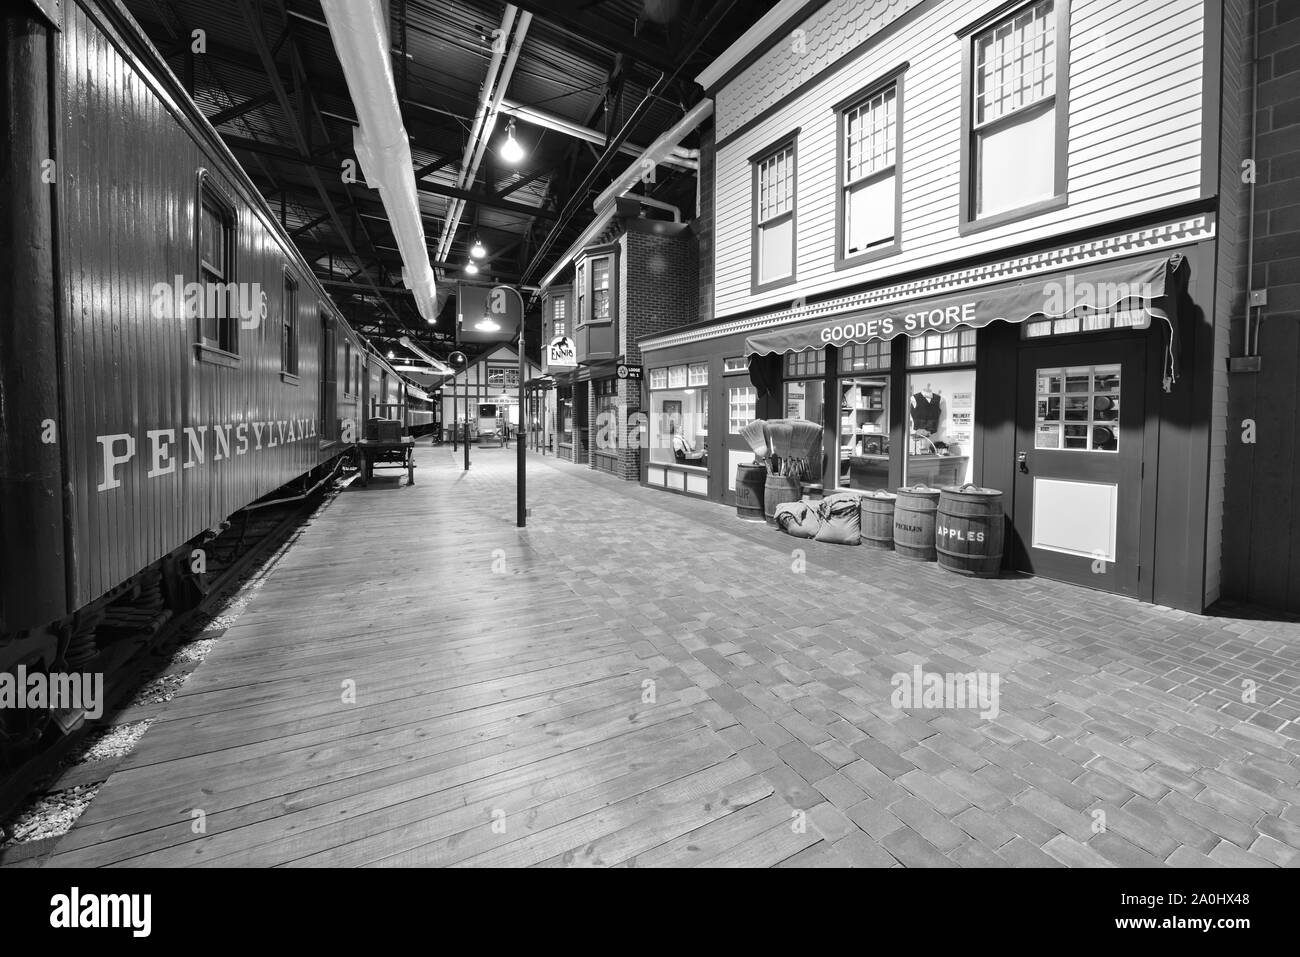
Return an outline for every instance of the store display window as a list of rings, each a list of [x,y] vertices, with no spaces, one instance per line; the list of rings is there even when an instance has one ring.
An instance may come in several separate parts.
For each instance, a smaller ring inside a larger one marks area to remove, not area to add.
[[[889,485],[890,433],[889,398],[889,376],[843,378],[838,380],[839,403],[839,486],[857,489],[887,489]]]
[[[708,388],[707,363],[689,365],[685,364],[650,370],[651,438],[650,459],[652,463],[672,464],[708,469],[707,445],[708,441]],[[661,383],[669,387],[656,388]]]
[[[908,446],[905,477],[906,484],[924,484],[940,487],[963,484],[972,481],[976,370],[972,369],[929,370],[909,373],[907,386]]]

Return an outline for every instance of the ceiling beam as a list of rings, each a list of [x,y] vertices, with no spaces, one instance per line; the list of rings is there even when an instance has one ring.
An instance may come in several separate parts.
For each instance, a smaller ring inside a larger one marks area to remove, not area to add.
[[[516,6],[529,11],[552,27],[590,46],[602,47],[624,54],[630,58],[665,72],[673,70],[676,66],[671,50],[612,25],[609,18],[582,12],[583,7],[590,6],[590,2],[574,3],[563,3],[551,0],[514,0]]]
[[[208,121],[215,127],[244,115],[249,112],[275,101],[275,91],[268,91],[207,117]]]

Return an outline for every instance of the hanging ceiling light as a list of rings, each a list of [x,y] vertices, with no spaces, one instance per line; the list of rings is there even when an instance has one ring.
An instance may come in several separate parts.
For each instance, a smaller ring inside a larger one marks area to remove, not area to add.
[[[515,125],[513,119],[508,123],[507,137],[501,149],[500,155],[503,160],[512,164],[518,164],[525,158],[526,152],[515,137]]]
[[[466,273],[472,275],[477,274],[479,270],[478,266],[472,260],[466,263],[465,270]]]
[[[391,360],[395,359],[395,354],[393,350],[389,350],[387,353],[387,359]]]
[[[486,249],[482,243],[480,238],[476,236],[472,247],[470,251],[470,254],[473,259],[483,259],[486,255]]]

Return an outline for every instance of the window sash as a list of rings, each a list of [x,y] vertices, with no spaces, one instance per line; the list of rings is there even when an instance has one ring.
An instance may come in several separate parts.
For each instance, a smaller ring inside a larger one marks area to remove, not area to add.
[[[1057,58],[1056,27],[1058,14],[1054,0],[1040,0],[980,32],[974,38],[972,126],[977,129],[1001,118],[1032,106],[1055,94]]]
[[[284,296],[282,324],[282,370],[296,376],[298,369],[297,326],[297,283],[286,277],[284,289]]]
[[[892,167],[845,187],[842,199],[844,222],[844,256],[853,256],[866,252],[876,246],[892,242],[896,238],[897,212],[896,200],[897,181]]]
[[[891,85],[843,112],[844,179],[846,186],[851,186],[868,177],[892,169],[896,165],[897,119],[897,85]]]
[[[781,148],[769,156],[757,162],[758,197],[757,214],[757,225],[765,225],[778,218],[792,213],[795,187],[794,151],[792,143]]]

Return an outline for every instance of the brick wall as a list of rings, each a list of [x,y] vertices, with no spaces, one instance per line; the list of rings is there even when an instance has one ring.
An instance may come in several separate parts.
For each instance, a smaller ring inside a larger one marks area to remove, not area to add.
[[[623,318],[620,348],[628,364],[639,365],[643,361],[636,341],[647,335],[666,331],[697,320],[699,311],[699,288],[697,243],[690,229],[674,237],[630,231],[625,236],[626,283],[622,292]]]
[[[1222,595],[1300,613],[1300,481],[1300,399],[1295,385],[1300,366],[1300,4],[1292,0],[1259,0],[1257,141],[1254,157],[1250,157],[1248,121],[1234,137],[1243,144],[1235,158],[1225,141],[1222,210],[1226,235],[1220,253],[1232,266],[1220,272],[1231,317],[1231,354],[1243,354],[1247,295],[1250,288],[1266,290],[1269,303],[1256,311],[1261,372],[1229,375],[1226,420],[1226,482],[1223,508]],[[1244,266],[1249,235],[1245,221],[1249,192],[1228,183],[1234,173],[1240,180],[1242,160],[1254,158],[1256,175],[1253,276],[1245,283]],[[1225,76],[1235,71],[1234,59],[1249,66],[1250,36],[1248,31],[1239,45],[1225,44]],[[1224,132],[1230,137],[1235,109],[1249,120],[1249,99],[1244,107],[1224,97]],[[1243,442],[1244,421],[1254,420],[1256,443]],[[1251,26],[1248,3],[1242,12],[1247,27]],[[1235,255],[1231,242],[1237,232]]]

